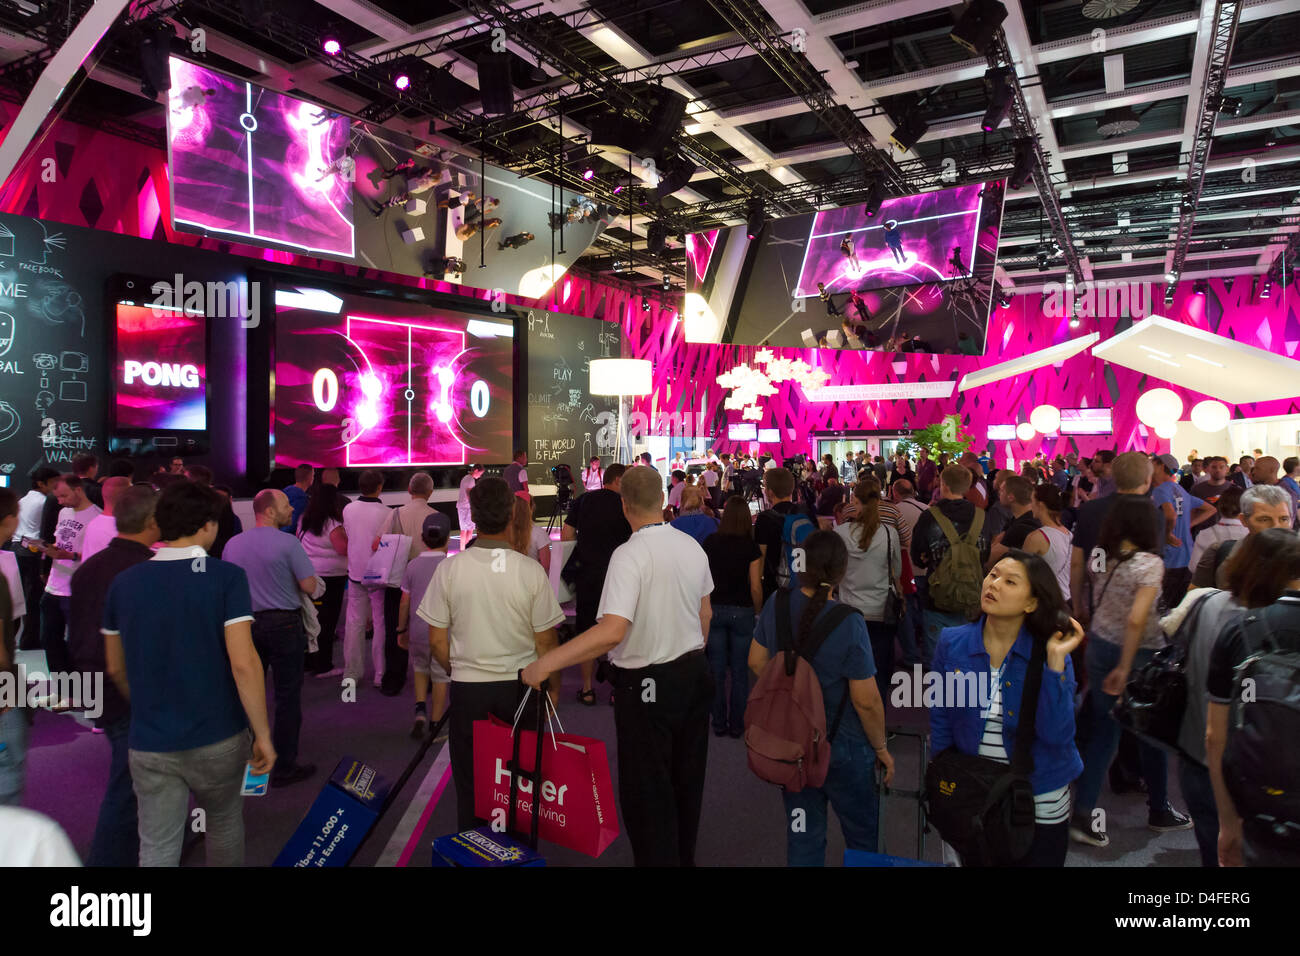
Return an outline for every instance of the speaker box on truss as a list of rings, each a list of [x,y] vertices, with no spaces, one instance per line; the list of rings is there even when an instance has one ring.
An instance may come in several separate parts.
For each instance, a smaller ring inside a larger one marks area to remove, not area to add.
[[[476,61],[480,94],[484,115],[507,115],[513,112],[514,93],[511,78],[511,62],[509,53],[486,52],[479,55]]]
[[[672,90],[660,87],[656,90],[657,100],[647,115],[648,131],[645,138],[636,152],[640,156],[656,156],[663,152],[680,130],[688,101],[686,97]]]
[[[984,56],[987,52],[987,48],[995,33],[1008,14],[1004,5],[996,0],[972,0],[960,16],[950,35],[953,40],[976,56]]]
[[[589,145],[612,151],[629,154],[638,152],[647,132],[644,124],[626,116],[615,114],[602,114],[593,118],[590,123]]]

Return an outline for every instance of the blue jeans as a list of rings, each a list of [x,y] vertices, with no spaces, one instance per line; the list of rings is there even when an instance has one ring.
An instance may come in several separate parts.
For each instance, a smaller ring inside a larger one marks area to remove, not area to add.
[[[743,731],[743,723],[749,688],[748,656],[756,626],[756,620],[752,607],[720,605],[714,607],[706,649],[707,657],[714,686],[712,709],[712,724],[715,732],[728,732],[738,735]],[[729,669],[731,674],[731,687],[728,695],[726,676]]]
[[[21,806],[25,780],[25,767],[28,737],[28,726],[25,713],[21,708],[14,707],[0,714],[0,756],[0,805]],[[25,689],[19,688],[20,693]]]
[[[130,771],[128,737],[130,718],[128,714],[102,727],[111,747],[111,759],[108,785],[101,804],[91,849],[86,865],[94,867],[136,867],[139,861],[138,807]]]
[[[1219,826],[1216,801],[1208,768],[1186,757],[1180,757],[1179,776],[1181,791],[1194,825],[1194,831],[1204,867],[1218,867],[1217,841]]]
[[[787,862],[789,866],[825,866],[828,803],[833,806],[840,822],[847,848],[875,853],[878,847],[879,802],[874,777],[875,755],[860,735],[849,736],[842,727],[832,745],[831,765],[825,783],[819,788],[806,788],[798,793],[783,792],[786,815],[787,839]],[[858,719],[851,705],[846,705],[845,721]],[[805,811],[796,819],[796,810]]]
[[[1121,652],[1119,645],[1091,636],[1088,640],[1085,661],[1089,685],[1084,707],[1089,712],[1088,735],[1081,752],[1084,760],[1084,768],[1079,778],[1075,798],[1074,814],[1078,817],[1087,817],[1096,805],[1103,780],[1118,748],[1122,728],[1110,715],[1117,697],[1103,693],[1101,689],[1104,679],[1119,663]],[[1143,776],[1148,788],[1148,806],[1153,813],[1162,810],[1167,806],[1167,757],[1163,750],[1138,741]],[[1132,670],[1137,670],[1150,659],[1155,651],[1148,648],[1137,651]]]
[[[276,771],[281,774],[289,772],[297,765],[302,717],[301,694],[305,668],[306,637],[299,611],[266,611],[256,613],[252,628],[253,642],[264,667],[270,667],[274,694],[274,717],[272,729],[272,744],[277,754]],[[377,631],[375,640],[382,644],[383,635]]]

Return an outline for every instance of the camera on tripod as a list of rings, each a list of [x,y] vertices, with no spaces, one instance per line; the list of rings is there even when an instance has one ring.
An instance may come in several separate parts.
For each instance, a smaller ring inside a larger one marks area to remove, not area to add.
[[[556,485],[558,497],[561,503],[565,503],[572,495],[572,488],[575,482],[570,466],[564,463],[559,463],[551,468],[551,473]]]

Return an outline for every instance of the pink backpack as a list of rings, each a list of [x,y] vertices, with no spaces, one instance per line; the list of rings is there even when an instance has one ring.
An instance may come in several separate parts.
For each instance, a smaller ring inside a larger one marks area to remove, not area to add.
[[[804,646],[795,649],[790,616],[790,591],[783,589],[776,592],[775,616],[780,649],[765,666],[749,696],[745,716],[745,739],[750,769],[763,780],[782,786],[786,791],[799,792],[805,787],[820,787],[826,779],[831,759],[831,745],[849,696],[847,685],[829,733],[826,726],[826,711],[820,683],[810,662],[830,633],[858,611],[845,604],[835,604],[823,612]]]

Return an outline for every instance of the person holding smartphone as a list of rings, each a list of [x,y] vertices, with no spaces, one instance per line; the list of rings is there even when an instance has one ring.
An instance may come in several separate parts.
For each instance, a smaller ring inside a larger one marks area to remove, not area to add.
[[[73,666],[68,647],[67,635],[71,600],[71,578],[81,564],[85,532],[91,521],[102,513],[101,509],[92,503],[86,495],[82,479],[72,474],[63,474],[53,484],[53,491],[60,507],[54,534],[54,543],[45,545],[44,554],[53,561],[41,603],[41,639],[51,673],[69,673]],[[65,702],[53,702],[57,708]]]

